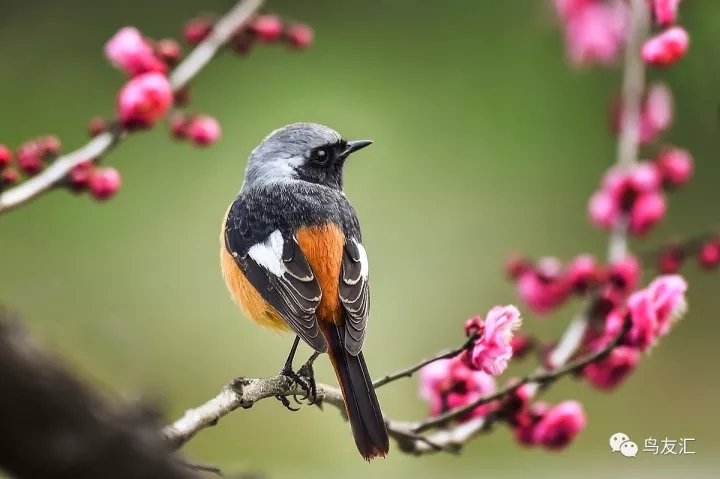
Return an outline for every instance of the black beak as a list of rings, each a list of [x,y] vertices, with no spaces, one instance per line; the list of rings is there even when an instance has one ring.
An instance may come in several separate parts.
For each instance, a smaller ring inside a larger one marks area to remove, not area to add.
[[[341,155],[341,157],[346,157],[353,153],[362,149],[374,143],[370,140],[359,140],[357,141],[351,141],[347,142],[347,146]]]

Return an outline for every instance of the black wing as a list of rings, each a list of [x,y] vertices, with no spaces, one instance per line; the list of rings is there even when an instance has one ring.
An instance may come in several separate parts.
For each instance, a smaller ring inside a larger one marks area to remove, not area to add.
[[[290,328],[310,346],[315,350],[322,353],[327,351],[327,342],[320,330],[315,313],[321,301],[322,293],[320,286],[307,260],[294,237],[282,236],[282,272],[279,276],[256,262],[251,255],[252,247],[243,254],[238,253],[244,251],[242,235],[235,228],[225,228],[225,247],[233,256],[237,265],[260,294],[280,315]],[[272,249],[261,243],[257,247]]]
[[[342,262],[342,268],[339,289],[339,295],[342,303],[347,313],[346,318],[346,328],[344,340],[346,350],[353,355],[357,355],[361,350],[364,342],[369,311],[369,284],[367,274],[363,269],[367,269],[367,258],[361,244],[352,238],[348,238],[345,245]]]

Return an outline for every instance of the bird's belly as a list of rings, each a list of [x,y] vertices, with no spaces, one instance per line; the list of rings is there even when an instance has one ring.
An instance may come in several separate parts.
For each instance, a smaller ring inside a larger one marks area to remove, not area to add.
[[[291,330],[275,310],[263,299],[241,270],[236,264],[234,259],[224,246],[221,246],[221,268],[224,279],[234,301],[240,308],[244,315],[257,324],[272,330],[282,332]]]

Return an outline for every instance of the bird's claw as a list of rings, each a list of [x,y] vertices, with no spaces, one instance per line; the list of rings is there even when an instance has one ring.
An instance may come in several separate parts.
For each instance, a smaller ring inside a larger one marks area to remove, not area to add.
[[[299,375],[304,373],[307,378],[305,366],[300,369],[299,374],[293,371],[290,366],[287,365],[280,371],[279,375],[284,376],[289,378],[301,388],[306,394],[302,399],[309,398],[315,389],[314,375],[312,373],[312,368],[310,368],[311,371],[309,379],[311,380],[311,384],[309,384]],[[287,409],[294,412],[299,410],[299,408],[293,408],[285,395],[277,395],[276,397],[283,405]],[[298,400],[297,395],[292,395],[296,403],[301,404],[300,400]],[[310,404],[314,403],[314,400],[313,400]]]
[[[315,379],[314,375],[314,371],[311,362],[307,362],[302,366],[298,372],[298,374],[307,380],[308,389],[304,388],[307,393],[302,399],[308,399],[308,405],[314,405],[317,399],[317,388]]]
[[[299,408],[293,408],[290,403],[288,399],[283,395],[276,395],[275,398],[280,401],[285,408],[289,410],[294,412],[299,411]]]

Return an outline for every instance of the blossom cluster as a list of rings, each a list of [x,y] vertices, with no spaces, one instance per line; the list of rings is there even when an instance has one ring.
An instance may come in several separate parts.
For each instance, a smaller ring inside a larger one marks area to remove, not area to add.
[[[549,316],[573,297],[586,298],[588,306],[583,316],[588,325],[570,357],[579,363],[572,371],[595,389],[614,390],[637,368],[642,356],[668,334],[686,310],[687,281],[676,272],[687,252],[678,247],[664,251],[662,272],[642,287],[643,261],[626,251],[603,261],[586,252],[564,262],[554,256],[533,260],[517,254],[506,263],[506,273],[513,282],[520,302],[538,317]],[[465,322],[465,333],[472,341],[454,357],[440,359],[422,368],[420,378],[420,396],[429,403],[429,416],[445,415],[460,423],[481,417],[505,421],[519,444],[557,450],[567,447],[587,424],[586,412],[578,401],[568,400],[553,404],[534,400],[536,386],[510,378],[499,394],[495,377],[505,372],[510,361],[521,359],[533,350],[540,356],[543,368],[551,373],[564,365],[552,363],[548,353],[555,347],[517,330],[522,323],[517,306],[494,306],[484,318],[474,317]],[[641,2],[622,0],[554,0],[554,6],[563,28],[568,59],[572,65],[614,65],[627,49],[632,35],[643,31],[637,24],[638,13],[648,13],[653,29],[642,42],[636,58],[647,67],[668,66],[680,60],[689,48],[689,34],[677,23],[680,0],[648,0]],[[667,213],[667,192],[677,189],[691,180],[695,165],[689,152],[671,145],[655,146],[650,160],[634,158],[611,167],[603,176],[598,190],[588,200],[588,216],[592,224],[621,236],[644,237]],[[629,118],[625,98],[613,104],[612,133],[627,135],[628,121],[638,119],[630,140],[650,151],[673,122],[672,91],[663,83],[655,83],[638,92],[636,117]],[[720,237],[716,236],[703,243],[695,254],[705,268],[720,265]],[[638,4],[648,12],[637,12]]]
[[[628,40],[629,27],[631,20],[631,9],[627,0],[552,0],[563,29],[568,59],[574,66],[595,65],[612,65],[619,59]],[[680,60],[686,53],[689,47],[689,35],[683,27],[677,24],[679,7],[682,0],[646,0],[651,10],[653,20],[659,31],[644,41],[641,52],[643,60],[647,63],[656,66],[668,66]]]
[[[111,118],[94,117],[89,121],[88,130],[91,137],[108,132],[117,137],[121,134],[151,128],[167,117],[171,137],[178,140],[187,140],[200,147],[211,145],[220,139],[222,131],[220,123],[208,114],[180,110],[190,102],[190,88],[186,85],[173,85],[171,70],[183,60],[183,48],[179,42],[171,38],[155,40],[143,35],[136,27],[128,26],[119,29],[104,45],[104,54],[109,63],[125,75],[127,79],[116,95],[115,115]],[[286,21],[273,14],[256,15],[233,33],[228,46],[239,55],[247,55],[257,44],[285,44],[298,51],[308,48],[313,41],[313,30],[305,24]],[[0,143],[0,191],[39,174],[60,156],[61,142],[55,135],[30,140],[13,149]],[[115,168],[96,165],[98,158],[88,158],[74,166],[59,185],[77,193],[88,191],[95,199],[104,200],[114,196],[121,186],[121,175]],[[214,35],[215,18],[204,16],[189,21],[181,31],[187,45],[195,46]]]

